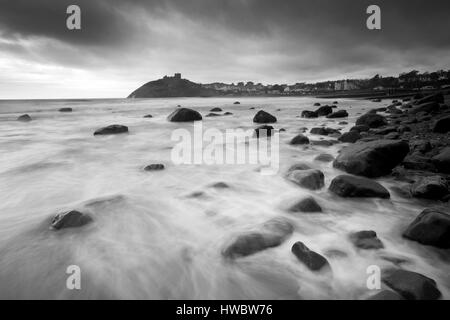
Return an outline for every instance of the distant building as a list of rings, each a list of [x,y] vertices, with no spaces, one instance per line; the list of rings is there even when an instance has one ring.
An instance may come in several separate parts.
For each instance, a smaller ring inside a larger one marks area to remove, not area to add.
[[[340,91],[344,90],[345,91],[350,90],[354,90],[359,88],[356,84],[348,80],[342,80],[340,81],[336,81],[334,84],[334,90],[336,91]]]

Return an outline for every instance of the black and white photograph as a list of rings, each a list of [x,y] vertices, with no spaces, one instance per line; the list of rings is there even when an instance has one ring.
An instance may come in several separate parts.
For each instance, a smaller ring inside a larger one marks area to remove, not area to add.
[[[187,319],[246,315],[256,319],[281,313],[275,301],[294,300],[299,310],[302,300],[450,300],[450,1],[441,0],[0,0],[0,300],[121,300],[178,301],[165,313]],[[207,302],[228,301],[215,308]]]

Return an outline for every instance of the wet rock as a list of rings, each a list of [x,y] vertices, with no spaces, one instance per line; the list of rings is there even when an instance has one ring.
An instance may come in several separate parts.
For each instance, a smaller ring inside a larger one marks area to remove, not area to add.
[[[301,116],[303,118],[317,118],[318,116],[318,114],[314,111],[304,110],[306,111],[302,111]]]
[[[417,114],[422,112],[427,113],[438,111],[440,107],[438,102],[429,102],[428,103],[424,103],[414,107],[413,108],[409,110],[408,114]]]
[[[423,154],[428,152],[432,150],[433,148],[431,144],[428,140],[423,140],[417,139],[410,141],[409,140],[410,149],[412,153],[414,153],[418,152]]]
[[[388,124],[386,118],[380,115],[376,114],[370,114],[366,113],[357,119],[356,124],[357,125],[365,125],[371,128],[377,128]]]
[[[312,169],[308,164],[302,163],[297,163],[293,165],[287,170],[287,174],[288,174],[293,171],[298,170],[307,170]]]
[[[450,116],[448,116],[437,120],[434,124],[433,127],[433,132],[438,133],[446,133],[450,131]]]
[[[332,105],[333,104],[338,104],[338,101],[333,101]]]
[[[208,117],[213,117],[222,116],[220,114],[214,113],[209,113],[205,116]]]
[[[62,112],[71,112],[73,111],[72,108],[68,107],[65,107],[61,108],[57,111]]]
[[[233,115],[233,113],[229,112],[225,112],[224,114],[225,116],[228,115]]]
[[[273,123],[277,122],[277,118],[272,115],[262,110],[261,110],[257,112],[258,113],[254,116],[253,121],[255,123]]]
[[[400,295],[394,291],[388,290],[383,290],[368,298],[368,300],[404,300],[404,298]]]
[[[312,169],[307,170],[295,170],[290,172],[287,177],[288,180],[304,188],[312,190],[316,190],[321,189],[324,185],[324,174],[320,170]]]
[[[400,269],[396,269],[394,270],[388,270],[383,273],[383,282],[392,289],[408,300],[435,300],[441,297],[441,293],[438,289],[434,280],[418,273]]]
[[[372,129],[368,132],[371,133],[382,135],[385,135],[393,132],[397,132],[397,126],[390,126],[386,127],[378,129]]]
[[[69,211],[57,214],[53,219],[51,223],[51,228],[57,230],[65,228],[69,228],[80,227],[85,225],[93,221],[90,215],[74,210]]]
[[[335,140],[320,140],[318,141],[312,140],[310,141],[311,145],[317,146],[328,147],[333,145],[338,142]]]
[[[19,116],[17,119],[17,121],[28,122],[32,120],[32,118],[27,114],[26,114]]]
[[[255,129],[255,134],[257,138],[264,137],[269,137],[273,135],[275,130],[274,127],[273,127],[269,125],[262,125],[264,126],[259,126],[259,127]]]
[[[218,182],[213,184],[212,183],[211,187],[217,189],[227,189],[231,187],[227,184],[223,182]]]
[[[143,169],[146,171],[159,171],[164,169],[166,167],[162,164],[151,164],[147,166]]]
[[[238,101],[236,101],[232,104],[237,105],[241,103]]]
[[[300,145],[309,144],[309,139],[305,136],[303,134],[299,134],[293,138],[290,142],[291,145]]]
[[[330,162],[334,160],[335,159],[332,155],[324,153],[317,155],[314,160],[324,162]]]
[[[354,143],[360,139],[362,138],[359,132],[358,132],[354,130],[344,133],[340,138],[339,136],[338,140],[345,143]]]
[[[326,116],[334,112],[331,106],[325,105],[327,106],[322,106],[315,111],[318,115],[319,116]]]
[[[422,178],[416,182],[411,186],[411,194],[415,197],[420,198],[433,199],[437,200],[441,199],[449,193],[447,181],[443,177],[439,176],[429,176]]]
[[[296,256],[298,260],[304,264],[307,268],[313,271],[318,271],[324,268],[331,268],[326,258],[319,254],[315,252],[310,250],[306,245],[299,241],[292,246],[291,252]]]
[[[432,158],[432,163],[435,165],[439,172],[446,173],[450,173],[450,147],[448,147],[443,149],[440,153]]]
[[[121,125],[113,124],[115,125],[112,125],[102,128],[99,129],[94,132],[94,135],[105,135],[116,134],[127,133],[128,131],[128,127]]]
[[[318,103],[314,103],[314,106],[320,106],[322,104]]]
[[[339,130],[325,127],[315,127],[310,130],[311,135],[312,134],[323,135],[328,135],[338,133],[336,134],[340,134]]]
[[[405,158],[402,163],[402,164],[406,169],[417,170],[422,170],[426,171],[435,172],[436,168],[433,163],[432,163],[430,158],[422,156],[418,154],[412,154],[405,157]]]
[[[346,110],[341,110],[337,111],[327,115],[326,117],[331,119],[334,118],[339,118],[348,117],[348,114]]]
[[[322,212],[322,209],[315,199],[312,197],[306,197],[295,204],[288,209],[289,212]]]
[[[248,232],[240,235],[235,238],[230,245],[229,245],[221,252],[224,257],[233,259],[235,258],[244,257],[256,253],[266,249],[275,247],[281,245],[293,232],[293,226],[287,220],[281,219],[272,219],[260,226],[257,230]]]
[[[349,123],[346,121],[342,121],[337,124],[341,125],[346,125]]]
[[[143,117],[145,118],[150,118],[154,117],[150,114],[148,114]]]
[[[390,198],[389,191],[377,182],[366,178],[347,175],[339,175],[333,179],[329,187],[330,191],[342,197],[367,197],[386,198]]]
[[[345,171],[352,174],[365,176],[368,177],[378,177],[389,174],[394,167],[401,163],[409,151],[409,146],[407,142],[395,140],[373,140],[375,141],[362,142],[358,142],[344,148],[333,163],[334,167]]]
[[[428,245],[446,249],[450,249],[450,215],[437,208],[428,208],[423,210],[408,227],[403,234],[403,237],[420,243],[424,245]]]
[[[168,116],[168,120],[172,122],[189,122],[202,120],[202,117],[200,113],[194,110],[187,108],[180,108],[178,109],[177,109]]]
[[[356,247],[360,249],[369,250],[373,250],[380,249],[384,248],[384,246],[380,239],[377,236],[376,232],[371,230],[362,230],[364,231],[355,232],[351,234],[350,235],[350,240],[354,245]]]
[[[415,101],[414,104],[418,104],[418,105],[431,102],[442,103],[444,103],[444,97],[442,93],[438,93],[436,94],[429,95],[427,96],[422,98]]]
[[[209,110],[212,112],[222,112],[222,109],[218,107],[215,107]]]
[[[362,132],[366,132],[370,130],[370,127],[366,125],[355,125],[357,126],[353,126],[350,130],[351,131],[356,131],[360,133]]]

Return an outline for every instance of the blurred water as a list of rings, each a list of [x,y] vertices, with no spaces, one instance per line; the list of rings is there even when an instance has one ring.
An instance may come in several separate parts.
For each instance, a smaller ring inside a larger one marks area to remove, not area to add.
[[[0,101],[0,298],[65,299],[97,299],[101,298],[140,299],[363,299],[372,294],[366,287],[366,267],[374,264],[383,267],[395,266],[392,257],[404,260],[402,267],[422,273],[436,280],[445,298],[450,298],[449,252],[435,249],[402,239],[401,232],[427,204],[397,197],[393,191],[391,200],[345,200],[327,192],[328,183],[339,173],[331,164],[314,161],[314,157],[325,152],[336,156],[340,147],[293,147],[287,143],[303,127],[309,128],[323,124],[346,131],[351,127],[358,113],[387,104],[339,99],[339,106],[350,113],[349,119],[302,119],[298,117],[304,109],[314,110],[313,102],[331,103],[323,99],[287,98],[241,98],[241,105],[233,105],[235,98],[188,98],[125,100]],[[286,128],[280,135],[280,173],[274,176],[261,176],[256,165],[173,165],[170,159],[171,148],[177,143],[170,139],[172,131],[177,128],[192,129],[192,124],[170,124],[165,118],[178,105],[195,108],[205,116],[213,106],[232,112],[231,116],[204,118],[203,128],[254,128],[252,117],[261,108],[277,116],[276,128]],[[295,226],[295,233],[282,245],[230,263],[222,258],[221,251],[232,237],[274,217],[289,218]],[[301,241],[322,255],[333,249],[344,251],[347,257],[327,257],[332,267],[332,276],[316,275],[299,263],[289,250],[295,241]],[[315,192],[300,188],[286,181],[283,176],[287,168],[297,162],[305,162],[325,172],[326,187]],[[92,214],[96,222],[84,227],[55,232],[48,229],[49,221],[55,213],[68,209],[78,209]],[[356,250],[348,240],[348,232],[374,229],[385,245],[383,251]],[[324,209],[324,214],[289,214],[285,208],[306,195],[313,195]],[[81,267],[81,290],[67,290],[65,270],[70,264]],[[95,129],[115,123],[129,126],[130,134],[110,136],[92,136]],[[152,163],[165,163],[166,169],[159,172],[144,172],[143,167]],[[34,120],[25,124],[14,120],[23,113],[29,113]],[[221,190],[210,188],[216,182],[226,182],[232,188]],[[379,181],[388,188],[400,183],[387,178]],[[73,107],[73,113],[58,113],[60,107]],[[188,197],[194,192],[204,192],[203,197]],[[337,125],[342,120],[349,121],[348,125]],[[152,114],[154,118],[142,118],[146,114]],[[308,134],[311,139],[321,139]]]

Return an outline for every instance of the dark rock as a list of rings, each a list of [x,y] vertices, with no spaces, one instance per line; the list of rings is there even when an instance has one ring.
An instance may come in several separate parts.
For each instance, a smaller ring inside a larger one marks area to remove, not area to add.
[[[440,153],[432,158],[432,163],[435,165],[439,172],[446,173],[450,173],[450,147],[448,147],[443,149]]]
[[[320,106],[322,104],[318,103],[314,103],[314,106]]]
[[[68,107],[65,107],[61,108],[57,111],[62,112],[71,112],[73,111],[72,108]]]
[[[293,138],[290,142],[291,145],[300,145],[309,144],[309,139],[305,136],[303,134],[299,134]]]
[[[341,175],[334,178],[329,186],[329,190],[334,193],[342,197],[368,197],[387,198],[391,197],[387,189],[377,182],[366,178],[347,175]]]
[[[450,131],[450,116],[449,116],[439,119],[434,123],[433,128],[433,132],[438,133],[446,133]]]
[[[57,214],[53,219],[51,223],[51,228],[57,230],[61,229],[66,228],[80,227],[89,223],[93,221],[89,214],[82,213],[78,211],[73,210],[71,211],[65,212]]]
[[[331,119],[332,118],[339,118],[348,117],[348,114],[346,110],[341,110],[337,111],[327,115],[326,117]]]
[[[235,258],[247,256],[269,248],[275,247],[281,245],[293,232],[293,227],[287,220],[281,219],[272,219],[265,223],[256,230],[251,232],[245,233],[236,237],[232,243],[223,250],[222,255],[227,258]]]
[[[17,121],[28,122],[32,120],[32,118],[27,114],[26,114],[19,116],[17,119]]]
[[[450,215],[437,208],[427,208],[421,212],[409,226],[403,234],[403,237],[420,243],[426,245],[434,246],[439,248],[450,249]]]
[[[218,107],[215,107],[210,110],[212,112],[222,112],[222,109]]]
[[[150,118],[154,117],[150,114],[146,115],[145,114],[144,118]]]
[[[258,113],[254,116],[253,121],[255,123],[273,123],[277,122],[277,118],[272,115],[262,110],[261,110],[257,112]]]
[[[419,152],[423,154],[428,152],[432,150],[433,148],[431,144],[428,140],[424,140],[416,139],[409,142],[409,143],[412,154],[413,153]]]
[[[436,94],[429,95],[420,99],[419,99],[413,103],[418,105],[422,104],[432,102],[440,103],[444,103],[444,97],[442,93],[438,93]]]
[[[231,187],[227,184],[223,182],[218,182],[213,184],[212,183],[211,187],[217,189],[227,189]]]
[[[371,250],[381,249],[385,247],[384,246],[380,239],[377,236],[376,232],[371,230],[367,230],[369,231],[364,230],[364,231],[355,232],[351,234],[350,235],[350,240],[355,246],[356,247],[360,249]]]
[[[366,113],[357,119],[356,124],[357,125],[365,125],[371,128],[377,128],[386,125],[388,123],[385,117],[382,116],[377,114],[368,114]]]
[[[250,107],[249,110],[254,110],[256,108],[254,107]]]
[[[435,300],[441,297],[441,293],[438,289],[434,280],[418,273],[400,269],[396,269],[394,270],[388,270],[383,273],[383,282],[392,289],[408,300]]]
[[[382,135],[385,135],[393,132],[397,132],[397,126],[390,126],[386,127],[377,129],[372,129],[368,132],[371,133]]]
[[[102,128],[99,129],[94,132],[94,135],[105,135],[116,134],[127,133],[128,131],[128,127],[121,125],[113,124],[115,125],[112,125]]]
[[[324,162],[330,162],[334,160],[335,159],[332,155],[324,153],[320,154],[314,158],[314,160]]]
[[[327,115],[332,113],[333,111],[332,107],[331,107],[327,105],[326,106],[322,106],[315,111],[318,115],[319,116],[327,116]]]
[[[310,130],[311,135],[312,134],[323,135],[336,134],[334,133],[340,134],[340,131],[336,129],[329,128],[323,127],[315,127]]]
[[[166,167],[162,164],[152,164],[147,166],[143,169],[146,171],[157,171],[162,170]]]
[[[301,116],[303,118],[317,118],[318,116],[318,114],[314,111],[304,110],[306,111],[302,111]]]
[[[222,116],[220,114],[214,113],[210,113],[205,116],[207,117],[213,117]]]
[[[430,176],[422,178],[411,186],[411,194],[415,197],[419,198],[434,199],[438,200],[442,198],[449,193],[447,181],[443,177],[439,176]]]
[[[331,104],[338,104],[338,101],[335,101]]]
[[[341,125],[346,125],[349,123],[346,121],[342,121],[337,124]]]
[[[344,133],[341,137],[338,138],[339,141],[346,143],[353,143],[361,139],[361,137],[360,133],[355,130]]]
[[[387,111],[387,107],[382,107],[374,109],[377,111],[375,112],[386,112]]]
[[[307,170],[295,170],[288,173],[287,179],[292,182],[302,187],[312,190],[316,190],[321,189],[324,185],[324,174],[320,170],[312,169]]]
[[[378,177],[389,174],[393,168],[403,161],[404,157],[409,153],[409,144],[403,141],[393,140],[373,140],[375,141],[363,142],[358,142],[344,148],[333,163],[334,167],[345,171],[352,174],[365,176],[368,177]]]
[[[224,115],[233,115],[233,113],[229,112],[225,112]]]
[[[320,270],[325,267],[330,269],[330,266],[326,258],[319,254],[311,250],[305,245],[299,241],[292,246],[291,252],[296,256],[298,260],[307,266],[309,270],[316,271]]]
[[[438,111],[440,107],[438,102],[429,102],[428,103],[424,103],[414,107],[415,108],[410,109],[408,113],[411,114],[417,114],[421,112],[430,113],[436,111]]]
[[[237,105],[241,103],[239,101],[235,101],[233,104]]]
[[[293,165],[287,170],[287,174],[288,174],[293,171],[298,170],[306,170],[313,169],[310,166],[304,163],[298,163]]]
[[[177,109],[168,116],[168,120],[172,122],[189,122],[202,120],[202,117],[200,113],[194,110],[187,108],[180,108],[178,109]]]
[[[334,140],[321,140],[315,141],[317,140],[312,140],[311,139],[310,144],[316,146],[328,147],[333,145],[338,141]]]
[[[320,206],[313,197],[306,197],[295,204],[288,209],[291,212],[322,212],[322,208]]]
[[[357,126],[353,126],[350,130],[351,131],[356,131],[360,133],[362,132],[366,132],[370,130],[370,127],[366,125],[355,125]]]
[[[436,172],[436,168],[434,164],[432,163],[430,158],[424,157],[417,154],[412,154],[405,157],[405,158],[402,163],[402,164],[406,169],[417,170],[422,170],[427,171]]]
[[[268,125],[262,125],[264,126],[259,126],[259,127],[255,129],[255,134],[257,138],[262,137],[268,137],[273,135],[275,130],[272,126]]]
[[[384,138],[384,139],[388,139],[393,140],[399,139],[400,135],[396,132],[392,132],[390,133],[385,135]]]
[[[368,300],[404,300],[404,298],[402,296],[395,292],[390,290],[383,290],[378,293],[368,298]]]

